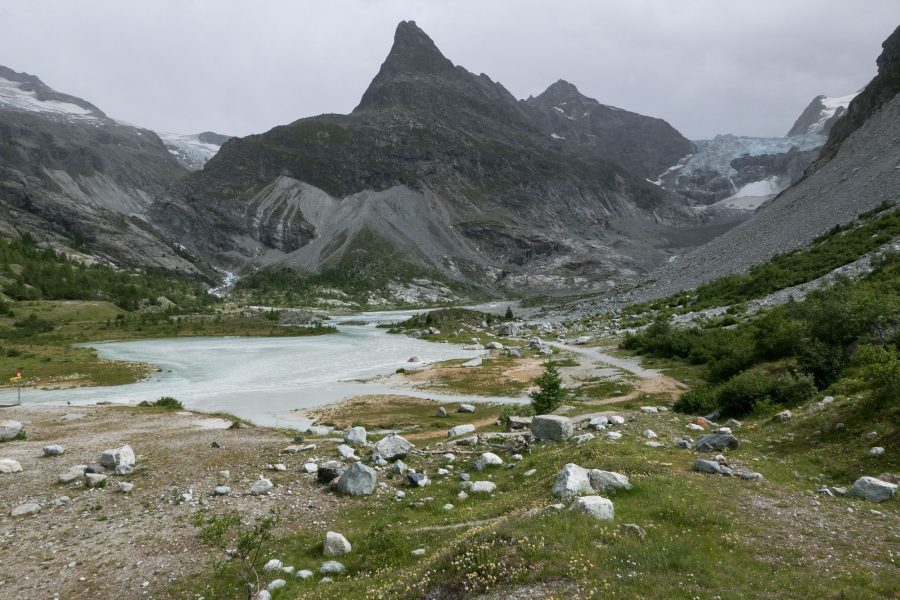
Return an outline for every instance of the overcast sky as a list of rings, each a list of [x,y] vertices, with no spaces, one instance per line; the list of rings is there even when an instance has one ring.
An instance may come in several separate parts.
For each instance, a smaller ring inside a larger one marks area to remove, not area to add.
[[[36,75],[53,88],[91,101],[111,116],[157,130],[190,133],[209,130],[242,136],[314,114],[351,111],[389,51],[397,22],[414,19],[449,59],[475,73],[485,72],[520,98],[539,93],[558,78],[566,79],[601,102],[665,119],[694,140],[722,133],[762,136],[783,135],[809,101],[819,93],[838,97],[859,89],[872,78],[881,43],[900,22],[900,0],[761,0],[619,0],[345,0],[341,1],[233,0],[0,0],[0,64]]]

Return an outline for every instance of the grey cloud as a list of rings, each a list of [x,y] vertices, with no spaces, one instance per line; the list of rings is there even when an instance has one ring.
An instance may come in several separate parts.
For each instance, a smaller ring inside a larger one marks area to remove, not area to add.
[[[208,130],[245,135],[314,114],[352,110],[390,48],[394,28],[399,20],[414,19],[453,62],[501,81],[517,98],[539,93],[556,79],[565,78],[599,101],[666,119],[690,138],[702,138],[727,132],[749,135],[782,135],[815,94],[844,95],[861,87],[873,76],[880,44],[900,21],[900,4],[894,0],[872,0],[856,5],[830,0],[724,2],[720,0],[598,1],[475,0],[445,1],[383,0],[328,2],[205,0],[13,0],[3,2],[0,64],[40,76],[47,84],[95,103],[112,116],[154,129],[181,132]]]

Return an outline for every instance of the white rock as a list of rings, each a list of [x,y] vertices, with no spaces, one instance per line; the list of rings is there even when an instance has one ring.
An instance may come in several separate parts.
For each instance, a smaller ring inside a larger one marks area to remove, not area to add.
[[[421,548],[411,551],[411,555],[414,557],[420,557],[424,556],[425,552],[425,548]]]
[[[660,411],[655,407],[649,406],[645,406],[640,408],[640,412],[644,414],[656,414]]]
[[[618,415],[614,415],[614,416],[609,417],[609,423],[615,425],[619,425],[624,424],[625,420],[624,417]]]
[[[318,471],[318,466],[316,463],[310,462],[304,464],[303,469],[306,473],[310,474],[315,473]]]
[[[613,431],[610,431],[606,433],[606,437],[611,440],[618,440],[622,438],[622,433]]]
[[[455,437],[466,434],[471,433],[476,431],[476,428],[474,424],[462,424],[453,427],[448,430],[448,437]]]
[[[879,447],[878,446],[870,448],[869,452],[869,456],[874,457],[878,457],[883,455],[885,451],[884,447]]]
[[[476,409],[475,405],[466,403],[459,405],[457,412],[464,413],[474,413]]]
[[[10,515],[12,517],[26,516],[38,513],[42,510],[39,504],[32,502],[28,503],[20,504],[11,510]]]
[[[326,535],[323,547],[324,547],[324,556],[331,557],[339,556],[350,553],[352,549],[350,542],[341,534],[336,532],[328,531]]]
[[[134,488],[134,484],[129,482],[119,481],[117,485],[118,485],[118,490],[123,493],[128,493],[132,492]]]
[[[539,415],[534,417],[531,424],[531,430],[534,436],[539,440],[565,441],[572,437],[574,430],[571,420],[567,417],[556,415]]]
[[[503,465],[504,461],[497,455],[491,452],[486,452],[481,455],[480,460],[486,465],[492,466],[496,466]]]
[[[367,442],[367,432],[365,428],[360,426],[349,428],[344,437],[344,442],[352,446],[365,446]]]
[[[130,445],[126,444],[119,448],[107,450],[103,452],[99,461],[101,465],[110,470],[114,470],[121,466],[132,467],[135,465],[135,455]]]
[[[646,429],[642,434],[644,438],[652,439],[658,437],[656,433],[650,429]]]
[[[310,570],[304,569],[296,572],[296,577],[299,579],[307,579],[313,576],[315,574]]]
[[[594,491],[591,485],[589,474],[587,470],[573,463],[565,464],[563,469],[558,475],[554,483],[553,490],[554,496],[563,498],[592,493]]]
[[[337,447],[337,450],[341,457],[345,459],[355,458],[355,450],[351,447],[345,444],[342,444]]]
[[[496,484],[492,482],[488,481],[476,481],[471,484],[470,491],[471,493],[477,495],[488,495],[494,492],[496,488]]]
[[[598,520],[614,520],[614,507],[612,501],[606,498],[599,496],[583,496],[576,499],[570,507],[570,510],[577,510]]]
[[[595,469],[590,469],[588,474],[590,485],[593,491],[600,492],[607,492],[613,490],[625,489],[626,490],[631,489],[632,486],[627,476],[617,472],[613,472]]]
[[[7,473],[5,474],[21,472],[23,471],[21,464],[16,460],[6,458],[8,459],[0,459],[0,473]]]
[[[6,441],[11,440],[17,437],[23,429],[23,424],[17,421],[5,419],[7,420],[0,420],[0,441]]]
[[[266,590],[270,592],[274,591],[283,587],[286,585],[286,581],[283,579],[274,579],[266,586]]]
[[[282,561],[278,559],[271,559],[263,566],[263,570],[267,572],[276,571],[280,571],[284,566]]]

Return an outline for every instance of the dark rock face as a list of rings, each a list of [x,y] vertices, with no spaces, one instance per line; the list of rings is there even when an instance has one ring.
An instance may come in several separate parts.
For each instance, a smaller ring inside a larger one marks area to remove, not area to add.
[[[882,52],[877,59],[878,74],[851,102],[843,118],[834,125],[819,159],[813,168],[817,169],[821,168],[836,155],[844,141],[900,92],[900,25],[894,31],[882,44]]]
[[[525,277],[535,288],[554,289],[607,285],[607,278],[630,277],[660,261],[665,254],[656,247],[662,229],[672,225],[690,225],[697,219],[684,200],[648,182],[636,165],[669,163],[690,150],[693,146],[665,122],[607,107],[578,94],[576,99],[592,112],[594,125],[573,125],[581,135],[568,145],[550,135],[556,111],[543,105],[562,97],[575,98],[567,85],[558,84],[539,99],[518,102],[501,84],[453,65],[412,21],[397,27],[393,49],[351,115],[325,115],[305,119],[256,135],[229,140],[203,170],[180,180],[169,196],[153,205],[150,215],[174,237],[189,239],[192,252],[228,265],[280,264],[310,272],[341,263],[353,251],[389,266],[401,260],[445,278],[493,288],[519,284]],[[572,264],[587,272],[573,279]],[[610,136],[610,142],[591,141],[591,136]]]
[[[33,76],[0,67],[0,77],[12,93],[0,102],[0,233],[13,238],[27,231],[40,240],[61,248],[76,243],[92,255],[112,262],[138,266],[149,266],[195,274],[196,268],[178,255],[143,216],[155,196],[161,195],[172,182],[185,173],[153,132],[121,124],[108,118],[100,109],[82,99],[57,92]]]
[[[530,110],[531,116],[546,135],[554,137],[558,144],[580,145],[596,151],[604,157],[641,176],[655,179],[661,172],[695,150],[695,146],[664,120],[645,116],[618,108],[601,104],[597,100],[582,95],[573,84],[560,79],[539,96],[522,101]]]

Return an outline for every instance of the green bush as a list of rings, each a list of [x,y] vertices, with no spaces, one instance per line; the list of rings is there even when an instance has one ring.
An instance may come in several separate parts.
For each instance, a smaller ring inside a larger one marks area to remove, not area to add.
[[[714,411],[718,408],[718,404],[714,386],[706,385],[701,385],[682,394],[675,403],[673,407],[675,411],[688,414],[696,414],[703,415],[708,414]]]
[[[149,405],[170,410],[183,410],[184,408],[182,403],[178,400],[172,397],[164,396]]]
[[[812,396],[817,390],[812,378],[804,375],[798,376],[787,374],[776,377],[770,377],[758,371],[747,371],[736,376],[717,388],[715,395],[717,404],[725,417],[738,417],[753,412],[757,404],[769,402],[783,406],[795,406]]]

